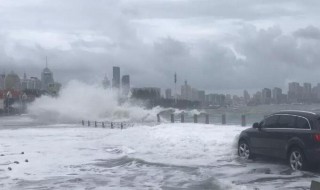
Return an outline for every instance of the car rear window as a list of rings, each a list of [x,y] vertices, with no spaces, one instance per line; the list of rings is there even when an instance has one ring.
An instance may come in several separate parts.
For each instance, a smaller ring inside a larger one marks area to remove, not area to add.
[[[309,129],[310,128],[308,122],[305,118],[299,117],[297,117],[296,120],[296,128],[303,129]]]
[[[276,128],[295,128],[295,121],[296,117],[295,116],[285,115],[281,115],[278,121],[278,123]]]

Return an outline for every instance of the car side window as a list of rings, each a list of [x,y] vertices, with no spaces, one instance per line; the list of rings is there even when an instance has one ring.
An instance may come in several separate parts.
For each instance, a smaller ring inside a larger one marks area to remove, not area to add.
[[[295,124],[296,128],[301,129],[309,129],[309,125],[307,120],[306,119],[301,117],[297,117],[296,120],[296,126]]]
[[[277,124],[278,118],[280,116],[276,115],[272,115],[274,116],[271,116],[265,119],[262,123],[261,127],[264,128],[275,128]]]
[[[295,116],[287,115],[281,115],[278,122],[277,128],[295,128],[295,121],[296,117]]]

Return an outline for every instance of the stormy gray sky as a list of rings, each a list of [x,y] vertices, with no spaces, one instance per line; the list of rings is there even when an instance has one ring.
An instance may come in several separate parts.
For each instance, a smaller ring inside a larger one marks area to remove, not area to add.
[[[320,1],[316,0],[303,1],[299,0],[222,0],[62,0],[0,0],[0,72],[13,70],[21,76],[25,70],[29,76],[38,76],[45,65],[45,56],[48,56],[49,66],[54,73],[54,78],[64,84],[71,79],[76,79],[90,83],[102,80],[106,73],[111,80],[112,66],[121,66],[121,74],[130,74],[132,85],[137,87],[144,86],[156,86],[164,88],[173,87],[173,75],[176,70],[178,74],[178,81],[181,85],[185,79],[194,87],[211,91],[253,89],[260,89],[264,87],[277,87],[286,88],[288,82],[292,81],[316,83],[320,82],[320,15],[319,11]]]

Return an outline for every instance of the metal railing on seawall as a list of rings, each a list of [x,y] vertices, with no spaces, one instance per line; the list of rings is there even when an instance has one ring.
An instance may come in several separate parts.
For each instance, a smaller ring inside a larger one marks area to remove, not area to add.
[[[82,120],[81,122],[82,126],[94,127],[96,128],[100,127],[102,128],[119,129],[124,129],[138,125],[149,125],[153,126],[157,124],[158,123],[152,122],[153,123],[148,123],[140,122],[142,123],[136,122],[131,122],[125,121],[121,122],[103,121],[98,121]]]
[[[213,120],[216,122],[214,123],[219,123],[223,125],[229,124],[228,122],[227,121],[227,115],[225,114],[214,114],[216,115],[210,114],[203,114],[205,113],[198,114],[194,114],[191,116],[182,112],[182,113],[177,114],[171,113],[169,117],[170,117],[169,121],[172,123],[198,123],[213,124]],[[240,126],[247,126],[247,118],[245,114],[242,114],[237,122],[238,123],[242,125]],[[162,122],[163,118],[161,115],[162,114],[157,114],[157,122],[160,123]],[[235,123],[230,123],[230,124],[234,124]]]
[[[252,117],[250,118],[251,115],[241,114],[235,117],[225,114],[209,114],[205,113],[195,114],[188,114],[183,112],[181,113],[176,113],[166,114],[158,113],[154,121],[152,122],[141,121],[136,122],[126,121],[105,121],[83,120],[81,122],[82,126],[95,127],[109,128],[114,129],[119,128],[117,129],[122,129],[139,125],[147,125],[152,126],[157,125],[163,123],[191,123],[214,124],[229,125],[250,126],[253,122]],[[258,122],[259,120],[254,119],[254,122]],[[249,117],[249,122],[247,121]]]

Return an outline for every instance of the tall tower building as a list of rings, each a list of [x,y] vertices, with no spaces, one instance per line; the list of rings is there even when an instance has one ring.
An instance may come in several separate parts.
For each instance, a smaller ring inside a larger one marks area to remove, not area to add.
[[[49,91],[47,90],[49,90],[49,86],[54,84],[53,74],[49,68],[48,69],[47,61],[47,57],[46,60],[46,66],[42,72],[41,75],[41,90]]]
[[[115,88],[120,89],[120,67],[113,67],[113,73],[112,84],[112,88]]]
[[[312,97],[312,93],[311,95],[312,90],[312,86],[311,83],[304,83],[303,88],[303,99],[306,100],[310,100]]]
[[[126,96],[129,94],[130,88],[130,77],[129,75],[125,75],[123,76],[122,77],[122,93],[125,97]]]
[[[248,104],[250,100],[250,95],[247,90],[244,90],[243,95],[245,103]]]
[[[301,87],[299,83],[295,82],[292,82],[288,84],[289,88],[288,89],[288,98],[290,101],[291,102],[297,102],[300,98],[301,100],[302,92],[303,88]]]
[[[272,98],[274,102],[275,103],[277,104],[281,103],[282,99],[282,89],[277,87],[275,87],[272,92]]]
[[[181,95],[182,99],[187,100],[191,100],[192,90],[190,84],[189,86],[186,80],[185,83],[182,87],[181,85]]]

